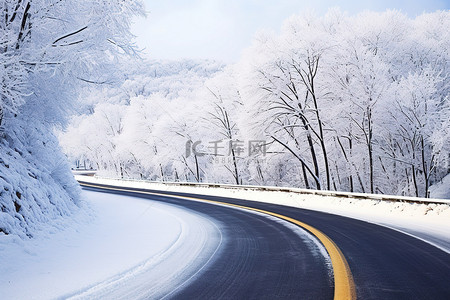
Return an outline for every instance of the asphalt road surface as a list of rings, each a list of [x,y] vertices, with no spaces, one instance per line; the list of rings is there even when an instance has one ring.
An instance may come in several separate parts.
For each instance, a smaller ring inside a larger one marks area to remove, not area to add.
[[[169,196],[186,196],[251,207],[283,215],[303,222],[325,233],[339,248],[347,261],[353,277],[357,299],[450,299],[450,254],[422,241],[388,228],[350,218],[319,212],[271,204],[212,196],[126,188],[120,187],[121,191],[103,188],[115,188],[110,186],[95,185],[98,187],[82,187],[90,190],[134,196],[169,203],[207,215],[222,225],[226,239],[217,258],[193,280],[167,297],[177,299],[333,299],[334,291],[333,269],[315,245],[295,232],[285,224],[261,215],[227,206],[178,198],[174,198]],[[167,195],[140,194],[144,191]]]

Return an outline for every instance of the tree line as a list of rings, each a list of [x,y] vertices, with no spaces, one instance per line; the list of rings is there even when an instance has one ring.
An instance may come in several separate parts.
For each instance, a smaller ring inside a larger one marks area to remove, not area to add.
[[[299,15],[286,20],[280,33],[263,32],[258,34],[239,62],[225,67],[213,62],[147,62],[146,67],[136,66],[119,86],[97,89],[85,95],[86,111],[74,119],[66,132],[60,134],[62,145],[72,160],[83,161],[109,176],[149,179],[159,181],[185,181],[290,186],[319,189],[429,197],[429,186],[440,180],[449,173],[450,137],[450,107],[448,99],[449,83],[449,11],[441,11],[421,15],[412,20],[396,10],[382,13],[366,12],[351,17],[338,10],[330,10],[325,16]]]

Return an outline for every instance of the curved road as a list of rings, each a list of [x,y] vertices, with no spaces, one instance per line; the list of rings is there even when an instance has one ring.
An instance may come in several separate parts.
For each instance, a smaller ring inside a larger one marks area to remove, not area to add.
[[[84,188],[101,192],[122,194],[166,202],[205,214],[221,223],[228,238],[222,248],[220,253],[208,267],[191,281],[168,296],[168,298],[185,299],[333,299],[335,289],[332,272],[329,264],[320,253],[318,248],[285,225],[261,215],[226,206],[172,197],[169,196],[182,196],[198,198],[251,207],[283,215],[305,223],[323,232],[339,247],[347,261],[352,274],[356,290],[356,296],[360,299],[450,299],[450,254],[412,237],[388,228],[353,219],[325,213],[271,204],[212,196],[137,189],[120,187],[121,191],[114,190],[113,186],[99,185],[87,187],[86,183],[80,182]],[[143,194],[138,192],[154,192],[155,194]]]

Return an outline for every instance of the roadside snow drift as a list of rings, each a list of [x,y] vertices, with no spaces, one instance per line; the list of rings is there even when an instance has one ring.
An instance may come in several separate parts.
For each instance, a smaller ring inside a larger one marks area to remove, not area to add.
[[[17,120],[17,124],[10,125],[8,134],[0,132],[0,241],[5,234],[17,235],[22,238],[33,237],[36,230],[43,225],[55,222],[59,219],[67,218],[79,209],[79,194],[80,190],[77,183],[73,178],[66,158],[61,152],[56,137],[49,133],[48,129],[38,124],[29,126]]]

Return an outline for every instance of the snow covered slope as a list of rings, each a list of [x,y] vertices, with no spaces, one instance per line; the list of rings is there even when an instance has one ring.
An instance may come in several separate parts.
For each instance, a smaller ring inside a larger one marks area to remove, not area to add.
[[[71,173],[66,158],[61,152],[56,139],[46,127],[36,123],[32,126],[22,121],[18,120],[10,125],[8,131],[1,133],[0,142],[0,241],[8,234],[13,234],[22,237],[32,237],[34,232],[43,225],[51,223],[55,220],[69,216],[79,208],[78,195],[80,190]]]
[[[450,174],[449,174],[441,180],[430,187],[430,192],[432,197],[435,198],[446,199],[450,199]]]

